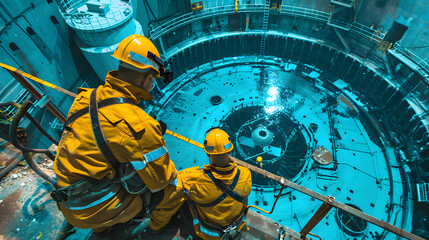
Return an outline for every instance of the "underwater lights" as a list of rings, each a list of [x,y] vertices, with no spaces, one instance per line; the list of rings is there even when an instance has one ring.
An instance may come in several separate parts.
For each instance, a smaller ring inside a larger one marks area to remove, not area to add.
[[[305,137],[299,128],[300,124],[284,111],[277,111],[272,114],[266,113],[266,103],[263,99],[259,105],[247,105],[239,106],[232,111],[220,121],[220,127],[224,129],[229,134],[234,145],[234,149],[231,154],[235,157],[242,159],[247,162],[259,166],[262,162],[264,170],[275,173],[289,179],[299,178],[301,172],[310,158],[310,156],[306,157],[307,154],[308,144]],[[253,186],[272,187],[278,185],[259,175],[252,175]],[[259,156],[264,160],[257,161]],[[282,100],[280,95],[277,100]]]
[[[269,146],[273,141],[274,134],[265,127],[261,127],[263,126],[256,128],[252,133],[251,137],[255,145],[262,147]]]

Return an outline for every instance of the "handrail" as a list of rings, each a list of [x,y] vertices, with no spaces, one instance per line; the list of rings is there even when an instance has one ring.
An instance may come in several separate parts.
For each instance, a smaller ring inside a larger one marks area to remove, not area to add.
[[[235,5],[218,6],[216,7],[208,8],[195,12],[187,13],[172,19],[155,28],[150,31],[150,36],[153,41],[178,28],[196,21],[202,19],[224,14],[245,13],[263,13],[265,4],[240,4],[236,13],[235,9]],[[280,13],[282,15],[288,15],[296,17],[301,17],[317,21],[323,22],[327,24],[329,21],[329,13],[313,9],[288,5],[282,5]],[[356,22],[351,23],[347,23],[337,18],[335,24],[342,25],[350,25],[349,31],[355,33],[372,41],[376,44],[379,44],[384,39],[385,33],[380,32],[380,31]],[[400,48],[398,42],[391,50],[406,57],[418,66],[417,70],[429,83],[429,63],[410,51]]]
[[[75,0],[69,1],[61,0],[58,4],[60,9],[60,13],[67,24],[71,27],[75,29],[82,30],[89,30],[98,31],[101,29],[105,29],[112,28],[118,25],[122,22],[132,17],[133,8],[130,1],[126,3],[121,1],[121,5],[114,4],[109,6],[110,8],[108,12],[104,15],[96,13],[94,13],[79,11],[79,9],[86,4],[87,0]]]
[[[416,235],[399,228],[389,223],[371,216],[363,212],[345,204],[336,201],[333,197],[329,196],[325,196],[319,193],[315,192],[289,180],[283,177],[279,176],[255,166],[230,156],[230,159],[237,163],[239,165],[246,167],[250,170],[265,177],[273,180],[279,182],[282,186],[291,188],[314,198],[319,200],[323,202],[323,203],[320,209],[327,209],[327,211],[323,211],[325,215],[329,210],[328,208],[334,207],[342,210],[389,231],[398,235],[405,238],[412,240],[424,240],[424,239]],[[185,141],[191,144],[200,148],[204,148],[204,145],[167,129],[166,133],[181,140]],[[306,229],[305,234],[310,231],[318,222],[309,221],[308,225],[312,227]],[[317,212],[316,213],[313,217],[316,216]]]
[[[78,95],[74,93],[62,88],[50,83],[43,80],[27,73],[20,70],[16,68],[5,64],[0,62],[0,67],[1,67],[10,72],[14,72],[27,78],[38,83],[43,85],[61,92],[68,95],[72,97],[76,97]]]
[[[202,11],[187,13],[172,19],[166,22],[150,31],[151,40],[155,40],[172,31],[184,25],[189,24],[197,20],[223,14],[235,14],[235,5],[226,5],[203,9]],[[281,8],[280,14],[306,18],[327,23],[329,20],[329,13],[313,9],[288,5],[282,5]],[[350,30],[362,36],[379,43],[384,38],[384,34],[376,30],[359,23],[353,22],[351,26]],[[240,4],[237,13],[245,12],[243,13],[263,13],[265,5],[263,4]],[[336,20],[340,24],[347,24],[340,20]]]
[[[172,19],[155,28],[150,31],[150,36],[153,41],[178,28],[198,20],[224,14],[245,13],[263,13],[264,11],[265,4],[240,4],[235,12],[235,5],[219,6],[208,8],[195,12],[187,13]],[[424,83],[429,85],[429,63],[414,53],[401,47],[399,43],[397,43],[388,51],[402,61],[424,78]],[[280,15],[287,15],[295,17],[300,17],[329,24],[329,13],[313,9],[289,5],[282,5],[280,11]],[[383,41],[385,34],[378,30],[356,22],[348,23],[339,19],[335,19],[335,27],[347,26],[349,32],[354,33],[371,41],[378,45]]]
[[[40,81],[44,82],[44,81],[17,69],[2,63],[0,63],[0,67],[2,67],[7,71],[31,94],[38,100],[40,100],[44,97],[34,86],[30,84],[24,76],[34,81]],[[44,106],[57,118],[62,122],[64,123],[66,121],[66,117],[51,103],[47,101]]]
[[[62,11],[66,11],[64,12],[70,13],[74,11],[77,11],[77,9],[86,3],[86,0],[75,0],[71,2],[68,0],[60,0],[58,3],[58,5]]]
[[[20,106],[12,121],[10,125],[9,131],[9,135],[11,143],[17,148],[23,152],[28,152],[43,153],[47,156],[52,160],[55,160],[55,156],[47,149],[36,149],[27,147],[25,143],[21,143],[18,139],[17,134],[18,136],[18,127],[21,120],[25,115],[42,133],[44,135],[50,140],[54,143],[58,144],[58,142],[49,135],[35,120],[29,113],[28,115],[28,110],[32,105],[32,101],[26,100],[22,106]],[[48,180],[49,181],[52,183],[52,181]]]
[[[414,53],[402,47],[400,43],[396,42],[393,47],[388,51],[391,52],[404,56],[414,64],[417,66],[415,68],[414,66],[414,70],[420,73],[425,79],[426,83],[428,83],[429,85],[429,63],[425,61],[425,60],[418,56]],[[410,67],[413,68],[411,65]]]
[[[155,40],[172,31],[180,27],[198,20],[218,15],[236,13],[235,9],[235,5],[228,5],[226,6],[220,6],[209,8],[196,12],[187,13],[170,20],[150,31],[151,40]],[[313,9],[288,5],[282,5],[280,13],[282,15],[287,15],[305,18],[328,23],[329,19],[329,13]],[[350,31],[368,39],[378,44],[384,39],[385,34],[377,30],[356,22],[351,23],[347,23],[337,19],[336,24],[344,25],[351,24],[349,31]],[[410,51],[400,48],[400,46],[397,42],[391,50],[400,54],[408,58],[419,67],[416,70],[428,80],[425,81],[429,82],[429,63]],[[264,4],[242,4],[238,6],[238,13],[242,12],[249,13],[262,13],[264,10]]]
[[[150,31],[150,35],[152,40],[153,41],[173,30],[182,26],[193,22],[201,19],[224,14],[232,14],[236,13],[235,10],[235,5],[228,5],[224,6],[220,6],[209,8],[204,9],[200,11],[188,13],[182,15],[172,19],[157,27]],[[238,13],[243,12],[264,12],[263,4],[246,4],[245,7],[238,8]]]

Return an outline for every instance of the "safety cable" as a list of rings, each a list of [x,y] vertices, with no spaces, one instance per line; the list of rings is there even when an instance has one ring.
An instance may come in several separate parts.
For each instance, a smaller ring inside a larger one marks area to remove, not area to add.
[[[167,135],[168,134],[179,139],[189,143],[200,148],[204,149],[204,145],[195,141],[192,140],[188,138],[174,132],[168,129],[166,131]]]
[[[22,106],[19,109],[15,115],[10,125],[9,132],[10,140],[11,142],[14,146],[22,151],[30,152],[43,153],[47,155],[50,159],[54,160],[56,158],[55,157],[49,150],[45,149],[39,149],[29,148],[25,146],[22,145],[18,140],[17,135],[17,131],[19,124],[21,120],[24,116],[29,116],[31,115],[26,115],[27,111],[31,107],[32,103],[28,100],[26,100]],[[50,137],[49,139],[52,140],[56,140],[54,139]],[[42,133],[46,133],[47,134],[44,130]],[[28,118],[31,120],[32,118],[33,117]],[[32,123],[35,123],[35,121],[33,118],[34,122]],[[38,128],[39,130],[42,128]]]
[[[283,184],[280,190],[274,203],[273,204],[271,211],[269,212],[258,207],[253,205],[249,205],[247,208],[248,210],[251,206],[252,207],[261,211],[268,214],[274,213],[273,212],[277,202],[280,197],[283,190],[285,186]]]
[[[321,240],[323,239],[319,236],[313,233],[309,232],[308,234],[312,236],[316,237]]]
[[[387,180],[391,180],[387,178],[378,178],[358,168],[357,167],[347,163],[337,163],[340,165],[345,165],[350,167],[357,171],[358,171],[370,177],[376,179],[374,180],[380,181],[380,183],[386,186],[390,186],[387,184],[381,183],[381,181]],[[392,180],[392,182],[399,183],[403,183],[407,181],[396,181]]]
[[[66,94],[72,97],[76,97],[78,95],[74,93],[62,88],[50,83],[40,79],[32,75],[22,71],[14,67],[1,63],[0,62],[0,67],[1,67],[7,70],[15,72],[31,80],[61,92]]]

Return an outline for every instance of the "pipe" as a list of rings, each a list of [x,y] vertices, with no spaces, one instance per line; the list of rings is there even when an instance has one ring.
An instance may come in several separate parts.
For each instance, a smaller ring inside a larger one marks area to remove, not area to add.
[[[0,179],[1,179],[6,175],[20,163],[22,159],[18,158],[16,158],[19,155],[15,155],[15,156],[11,158],[15,158],[16,159],[14,161],[1,171],[0,175]],[[10,106],[14,106],[13,107],[18,109],[22,106],[17,103],[12,101],[7,102],[1,103],[0,102],[0,107],[2,108],[6,108]]]
[[[273,213],[275,207],[277,202],[280,197],[283,190],[285,186],[283,184],[281,188],[281,189],[274,203],[273,202],[273,206],[270,212],[264,210],[260,208],[253,205],[249,205],[247,208],[248,210],[251,206],[252,207],[259,210],[264,212],[265,213],[269,214]]]
[[[26,151],[23,151],[23,155],[25,160],[32,170],[41,177],[50,183],[55,186],[56,181],[51,177],[45,173],[39,168],[38,164],[34,161],[30,155],[30,153]]]
[[[59,142],[46,132],[46,131],[26,110],[25,115],[36,127],[40,132],[52,142],[56,145],[59,145]],[[32,104],[33,103],[29,101],[30,107]]]
[[[18,109],[22,106],[21,105],[15,102],[11,101],[8,102],[0,103],[0,107],[4,107],[5,108],[10,106],[14,106],[13,107]]]
[[[49,150],[45,149],[37,149],[29,148],[24,146],[18,141],[17,137],[18,127],[19,123],[24,116],[27,111],[30,107],[31,106],[31,102],[27,100],[26,100],[19,110],[18,110],[13,119],[10,125],[9,134],[11,142],[15,147],[24,152],[30,152],[43,153],[47,155],[50,159],[55,160],[54,156]]]
[[[58,145],[59,143],[59,142],[46,132],[36,120],[27,112],[25,112],[25,116],[31,121],[42,134],[55,144]],[[8,102],[0,103],[0,107],[2,107],[6,108],[10,106],[11,106],[17,109],[21,108],[21,105],[15,102],[9,101],[11,102]],[[32,104],[30,101],[31,104],[30,107]]]
[[[41,177],[50,183],[55,186],[56,181],[51,177],[43,172],[39,167],[38,165],[32,158],[29,151],[21,150],[23,154],[24,159],[32,170]],[[15,140],[22,143],[22,145],[26,146],[27,144],[27,136],[24,128],[19,128],[14,132],[16,132],[20,133],[13,139]]]

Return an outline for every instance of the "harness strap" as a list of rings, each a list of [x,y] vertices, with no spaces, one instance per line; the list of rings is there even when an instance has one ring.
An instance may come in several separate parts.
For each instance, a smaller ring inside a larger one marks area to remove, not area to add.
[[[136,105],[132,100],[126,98],[116,97],[117,98],[112,98],[101,100],[103,101],[98,102],[98,107],[99,109],[104,107],[116,104],[121,104],[125,103],[129,104]],[[69,117],[68,117],[66,122],[64,124],[64,129],[68,128],[68,124],[69,125],[75,121],[75,120],[89,112],[89,107],[86,107],[82,109],[73,114]]]
[[[189,198],[187,198],[187,202],[188,202],[192,209],[193,223],[194,226],[198,224],[199,224],[199,228],[202,233],[215,237],[221,237],[225,234],[233,230],[235,230],[240,231],[242,226],[246,223],[246,216],[247,211],[245,211],[231,224],[225,227],[222,227],[216,226],[207,222],[200,218],[198,211],[194,202]]]
[[[97,89],[94,89],[90,96],[89,106],[82,109],[73,114],[69,117],[64,125],[64,128],[67,129],[70,124],[80,117],[88,113],[90,113],[91,124],[96,142],[99,149],[102,154],[110,164],[113,167],[118,171],[119,161],[117,160],[108,146],[106,142],[103,134],[100,127],[98,112],[98,109],[108,106],[116,104],[121,104],[125,103],[129,104],[136,105],[132,100],[125,98],[118,97],[114,98],[105,99],[97,103],[96,100],[96,93]],[[69,194],[73,195],[78,194],[100,184],[99,180],[89,179],[85,179],[76,183],[64,188],[59,189],[52,191],[51,196],[55,201],[60,202],[67,201],[69,197]],[[125,181],[130,178],[134,175],[135,171],[128,176],[126,176],[121,180]],[[70,193],[69,190],[76,189]]]
[[[111,150],[106,142],[106,141],[101,129],[99,120],[98,105],[96,101],[96,95],[97,89],[94,89],[91,94],[90,96],[89,105],[89,109],[91,124],[96,143],[101,153],[114,169],[118,169],[119,163],[119,162]]]
[[[215,178],[209,169],[205,169],[204,171],[221,191],[223,191],[223,192],[217,199],[212,202],[205,204],[200,203],[196,202],[199,206],[204,207],[210,207],[216,205],[222,201],[228,196],[232,197],[234,199],[239,202],[243,203],[247,198],[248,197],[244,198],[240,196],[240,195],[233,191],[237,184],[240,176],[240,171],[241,170],[237,169],[237,173],[233,180],[232,184],[230,186],[226,186],[223,182],[218,179]]]
[[[198,213],[198,211],[194,201],[193,202],[191,198],[185,187],[183,185],[183,190],[188,196],[186,199],[189,205],[192,209],[193,224],[195,225],[199,224],[199,229],[204,233],[211,236],[217,237],[221,237],[225,234],[232,230],[237,229],[240,231],[243,225],[244,223],[245,225],[246,219],[247,209],[238,217],[236,221],[230,225],[225,227],[221,227],[215,226],[201,219]],[[239,172],[236,174],[239,175]]]
[[[116,183],[120,181],[120,179],[114,180],[113,181],[107,180],[87,179],[83,179],[79,181],[66,187],[65,187],[51,191],[51,196],[54,200],[58,202],[67,201],[69,197],[76,195],[89,195],[93,193],[97,194],[97,191],[93,189],[95,186],[99,186],[104,183],[108,182],[112,184]]]

